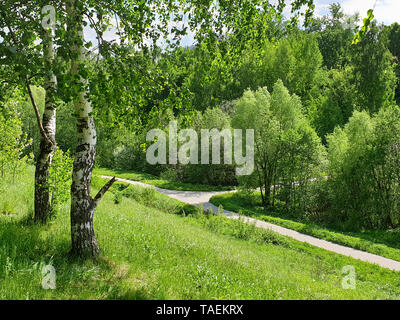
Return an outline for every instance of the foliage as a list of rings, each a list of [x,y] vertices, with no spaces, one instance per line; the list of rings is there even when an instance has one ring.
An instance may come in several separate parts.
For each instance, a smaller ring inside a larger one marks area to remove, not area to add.
[[[351,66],[353,67],[354,77],[353,82],[358,93],[356,103],[362,110],[366,110],[372,113],[376,112],[381,108],[394,102],[396,83],[397,80],[392,60],[392,55],[388,49],[388,41],[387,34],[375,25],[373,25],[368,33],[358,45],[352,47],[351,60]]]
[[[312,178],[319,178],[324,158],[324,149],[318,137],[303,114],[301,100],[295,95],[290,95],[288,91],[284,86],[281,80],[275,84],[272,95],[264,88],[253,92],[248,90],[236,105],[232,123],[235,128],[255,129],[255,165],[256,169],[252,175],[240,179],[240,183],[250,188],[260,187],[261,192],[263,206],[274,207],[277,194],[285,203],[288,210],[307,210],[309,205],[308,189]]]
[[[212,164],[212,157],[211,153],[212,147],[212,138],[208,141],[203,141],[201,137],[201,130],[208,130],[217,129],[220,133],[224,130],[231,130],[230,117],[219,108],[210,108],[205,110],[203,114],[198,113],[195,119],[193,129],[196,131],[199,138],[199,147],[207,143],[209,144],[210,156],[209,158],[210,164],[193,165],[189,164],[181,167],[182,181],[190,183],[200,183],[205,185],[218,186],[233,186],[237,185],[237,182],[235,174],[235,165],[223,164],[223,160],[226,141],[221,138],[220,152],[221,164]],[[201,163],[201,154],[199,154],[199,163]]]
[[[61,149],[57,147],[57,149],[53,157],[49,172],[49,192],[51,196],[51,206],[54,212],[60,211],[60,207],[68,201],[70,196],[71,178],[72,167],[73,165],[73,160],[70,155],[69,151],[64,153]]]
[[[19,98],[15,102],[15,108],[18,112],[20,121],[21,121],[23,133],[32,141],[27,150],[31,153],[36,157],[39,155],[40,141],[41,136],[40,131],[37,125],[37,121],[33,110],[31,101],[28,95],[22,91]],[[43,88],[36,86],[31,87],[32,94],[34,98],[40,113],[43,113],[45,101],[45,92]]]
[[[10,186],[0,197],[14,197],[21,207],[16,217],[0,215],[0,299],[7,299],[149,299],[364,299],[396,299],[400,296],[398,273],[306,245],[274,234],[284,245],[274,245],[255,234],[248,240],[239,240],[231,233],[239,231],[231,226],[239,223],[222,217],[209,220],[174,215],[141,205],[129,198],[124,198],[120,205],[114,205],[111,196],[106,196],[95,216],[96,233],[103,248],[103,258],[95,262],[68,258],[69,218],[67,210],[62,210],[55,220],[46,228],[26,223],[23,204],[32,209],[31,189],[23,187],[33,180],[28,176],[18,182],[20,193]],[[343,290],[339,284],[342,278],[341,268],[352,264],[357,270],[357,290]],[[55,267],[57,274],[57,290],[43,290],[40,285],[42,278],[42,267],[50,263]],[[275,239],[266,234],[265,239]]]
[[[397,227],[400,223],[398,214],[400,201],[399,170],[398,162],[400,154],[398,150],[400,126],[400,110],[398,106],[383,108],[376,116],[371,117],[365,112],[355,112],[344,129],[337,128],[333,134],[328,137],[329,151],[329,182],[332,212],[338,220],[346,223],[351,228],[355,229],[364,227],[368,229]]]
[[[395,70],[397,78],[396,99],[397,103],[400,104],[400,24],[396,23],[393,24],[389,26],[384,27],[385,32],[387,32],[389,41],[388,46],[388,48],[393,56],[393,61],[395,64]]]
[[[271,90],[276,82],[280,79],[289,90],[290,92],[300,96],[305,102],[308,98],[309,90],[319,85],[319,79],[321,74],[322,58],[316,37],[311,34],[306,34],[300,31],[291,34],[287,37],[275,42],[265,41],[260,44],[251,42],[247,46],[240,59],[240,63],[235,72],[234,80],[234,84],[231,88],[232,93],[230,99],[226,96],[224,100],[232,100],[240,98],[246,89],[256,90],[260,87],[266,87]]]
[[[368,31],[373,19],[374,19],[373,9],[369,9],[367,13],[367,18],[364,18],[363,21],[363,25],[359,31],[358,31],[354,37],[353,42],[353,44],[357,44],[364,38]]]
[[[10,104],[12,105],[16,102],[11,100],[6,108],[0,111],[0,162],[1,178],[5,177],[7,173],[11,175],[14,181],[16,175],[27,163],[31,156],[32,155],[26,155],[26,150],[31,142],[27,138],[27,136],[23,133],[21,120],[19,119],[19,115],[15,108],[10,108]]]
[[[343,69],[332,69],[327,72],[326,75],[324,87],[313,97],[307,103],[308,116],[313,126],[318,134],[322,139],[325,144],[326,142],[326,136],[334,131],[335,127],[339,126],[343,126],[347,123],[354,110],[360,109],[357,105],[357,96],[356,86],[353,81],[354,71],[352,67],[349,66]]]
[[[323,57],[323,64],[328,70],[333,69],[340,69],[346,66],[349,61],[350,44],[354,36],[354,30],[359,19],[358,13],[350,16],[343,13],[340,3],[334,3],[329,6],[330,11],[329,15],[321,17],[314,17],[307,31],[316,34],[319,48]]]

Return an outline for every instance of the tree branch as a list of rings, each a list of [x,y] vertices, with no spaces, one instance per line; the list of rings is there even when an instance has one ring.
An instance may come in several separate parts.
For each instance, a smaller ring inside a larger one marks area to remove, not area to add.
[[[96,207],[98,207],[97,206],[103,197],[106,193],[116,181],[117,180],[116,177],[114,177],[109,181],[107,182],[97,194],[93,200],[93,206]]]
[[[44,74],[40,73],[37,73],[28,77],[28,80],[30,80],[38,76],[42,76]]]
[[[53,143],[48,137],[44,129],[41,121],[40,114],[39,110],[37,106],[30,87],[30,79],[31,79],[39,74],[36,74],[30,77],[26,76],[25,82],[32,105],[34,109],[37,120],[38,126],[41,133],[41,134],[45,140],[51,142],[53,145]],[[15,45],[16,47],[18,43],[14,31],[11,26],[7,24],[7,22],[4,12],[2,15],[4,21],[6,25],[9,30],[11,37]]]
[[[34,109],[38,125],[41,134],[46,141],[51,141],[48,137],[43,127],[40,116],[39,110],[37,106],[31,89],[30,86],[29,78],[26,78],[26,85],[31,102]]]

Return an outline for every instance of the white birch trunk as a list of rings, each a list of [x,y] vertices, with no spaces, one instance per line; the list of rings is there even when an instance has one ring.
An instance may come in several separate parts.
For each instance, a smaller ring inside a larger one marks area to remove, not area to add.
[[[38,222],[44,223],[51,217],[52,213],[49,188],[48,189],[49,170],[56,147],[56,106],[55,102],[56,86],[56,77],[53,71],[53,67],[55,52],[54,54],[53,36],[52,31],[49,29],[44,31],[43,41],[44,53],[44,65],[46,73],[44,79],[44,83],[46,96],[45,101],[45,107],[42,120],[42,125],[45,135],[46,136],[41,135],[40,152],[36,163],[35,178],[35,221]]]
[[[92,115],[93,109],[91,104],[87,97],[88,89],[88,80],[80,76],[80,80],[76,84],[77,89],[74,101],[75,112],[77,119],[77,138],[78,142],[75,155],[72,177],[71,196],[71,228],[72,254],[79,256],[97,258],[100,254],[100,249],[94,232],[93,221],[94,212],[99,202],[103,196],[116,180],[114,178],[103,187],[94,199],[90,195],[92,171],[94,167],[96,150],[97,136],[94,120]],[[74,38],[74,43],[71,48],[71,75],[76,77],[84,67],[84,63],[86,59],[86,50],[84,46],[83,27],[83,19],[81,11],[77,8],[78,0],[69,0],[67,7],[70,19],[68,27],[69,36]]]

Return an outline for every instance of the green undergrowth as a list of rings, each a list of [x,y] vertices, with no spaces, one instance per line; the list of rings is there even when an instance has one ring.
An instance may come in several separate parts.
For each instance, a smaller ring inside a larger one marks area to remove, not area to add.
[[[400,277],[398,273],[307,245],[266,230],[221,216],[215,216],[148,190],[128,186],[117,183],[101,202],[95,213],[94,220],[95,231],[102,251],[102,257],[96,261],[75,259],[69,255],[70,239],[69,208],[67,204],[47,226],[34,225],[31,221],[33,204],[32,200],[33,178],[31,173],[16,181],[15,186],[7,181],[1,181],[0,216],[0,299],[229,299],[389,299],[398,299],[400,295]],[[56,290],[46,290],[42,289],[43,267],[51,264],[56,270]],[[355,268],[356,289],[346,290],[341,286],[344,280],[343,267],[351,265]],[[93,194],[104,181],[96,178],[93,182]],[[5,205],[6,198],[13,199],[16,203]]]
[[[159,177],[151,175],[146,173],[128,170],[116,170],[100,168],[96,168],[94,171],[94,174],[100,176],[116,176],[128,180],[137,181],[158,187],[164,189],[170,190],[187,191],[227,191],[234,190],[236,187],[218,186],[214,186],[197,184],[193,184],[177,182],[160,179]]]

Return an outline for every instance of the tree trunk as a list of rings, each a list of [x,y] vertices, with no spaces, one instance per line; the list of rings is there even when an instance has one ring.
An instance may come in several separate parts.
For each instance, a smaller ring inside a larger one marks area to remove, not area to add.
[[[46,94],[45,105],[45,109],[43,114],[42,125],[44,133],[41,137],[40,150],[36,165],[35,176],[35,199],[34,203],[35,207],[35,214],[34,218],[35,222],[44,223],[50,219],[52,214],[52,209],[50,200],[49,181],[49,170],[56,147],[56,107],[55,102],[56,78],[53,72],[54,52],[52,33],[50,29],[44,31],[43,43],[44,47],[45,69],[47,71],[45,75],[45,90]]]
[[[83,27],[83,19],[81,11],[78,8],[76,0],[68,0],[67,8],[69,15],[68,31],[73,39],[73,44],[71,48],[71,74],[74,79],[81,79],[74,83],[75,97],[74,102],[75,112],[77,119],[77,146],[75,154],[72,177],[71,194],[71,228],[72,254],[82,257],[88,257],[95,258],[100,255],[100,249],[95,234],[93,224],[94,212],[99,202],[103,196],[115,181],[114,178],[103,187],[94,199],[90,196],[92,171],[94,167],[96,150],[97,136],[94,120],[92,114],[93,110],[90,102],[87,97],[88,89],[88,79],[82,77],[82,72],[85,68],[86,54],[86,50],[84,46]]]

